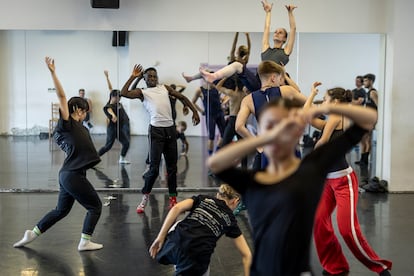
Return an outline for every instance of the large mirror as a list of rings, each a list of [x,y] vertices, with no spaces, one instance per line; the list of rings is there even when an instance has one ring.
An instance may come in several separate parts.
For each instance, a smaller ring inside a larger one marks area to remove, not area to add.
[[[40,133],[47,133],[52,112],[51,105],[56,100],[51,79],[44,63],[44,57],[48,55],[55,58],[58,75],[68,96],[77,96],[80,88],[85,89],[86,97],[92,100],[91,122],[93,126],[90,131],[97,149],[103,146],[106,140],[107,122],[103,109],[110,98],[104,70],[108,70],[113,89],[121,89],[132,69],[133,64],[140,63],[145,67],[157,67],[160,83],[186,85],[183,94],[191,100],[197,88],[201,85],[200,81],[186,82],[180,74],[196,74],[200,65],[218,68],[226,65],[235,33],[181,32],[129,32],[126,46],[112,47],[113,32],[105,31],[0,31],[0,56],[3,62],[0,66],[0,87],[2,91],[0,137],[2,153],[1,158],[2,190],[19,189],[49,189],[54,190],[58,188],[57,173],[64,159],[63,152],[49,142],[49,137],[39,137]],[[355,76],[372,73],[378,77],[374,85],[378,90],[380,102],[383,98],[384,84],[385,36],[380,34],[298,33],[294,49],[286,69],[300,87],[303,94],[308,95],[312,83],[317,80],[323,82],[321,90],[337,86],[355,89]],[[149,117],[140,101],[121,98],[121,102],[130,119],[131,143],[126,157],[131,164],[120,165],[119,160],[122,146],[117,139],[111,149],[102,156],[102,161],[95,169],[88,172],[90,180],[98,188],[141,188],[143,184],[142,173],[145,169],[145,161],[148,150],[147,131]],[[205,118],[201,117],[199,126],[191,126],[191,115],[183,116],[182,105],[177,103],[177,121],[183,120],[187,122],[188,127],[185,133],[190,143],[190,151],[187,157],[181,157],[178,164],[179,186],[194,188],[216,186],[203,165],[207,155]],[[261,33],[250,33],[252,44],[249,64],[253,66],[260,63]],[[377,149],[371,157],[374,168],[369,172],[374,174],[382,168],[375,168],[375,158],[380,158],[382,145],[381,139],[382,116],[379,117],[375,138]],[[162,172],[155,187],[165,187],[165,177]],[[244,33],[240,33],[238,45],[246,43]],[[137,86],[145,88],[145,82],[141,81]]]

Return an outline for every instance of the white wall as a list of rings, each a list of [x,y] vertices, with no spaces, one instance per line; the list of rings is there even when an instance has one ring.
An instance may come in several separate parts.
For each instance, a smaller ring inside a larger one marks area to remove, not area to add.
[[[197,81],[186,84],[181,75],[182,71],[191,74],[196,73],[201,62],[213,65],[225,65],[234,36],[234,33],[180,32],[129,32],[129,47],[111,47],[111,32],[101,31],[8,31],[2,33],[9,45],[1,48],[3,53],[11,52],[9,61],[0,66],[5,71],[10,70],[10,77],[2,82],[2,86],[7,86],[12,93],[7,93],[8,103],[2,110],[5,125],[0,129],[0,133],[11,133],[12,129],[31,128],[38,126],[46,128],[50,115],[50,103],[56,100],[55,94],[48,92],[48,88],[53,87],[50,75],[44,63],[44,56],[49,55],[56,59],[57,71],[68,97],[77,95],[79,87],[85,88],[87,96],[93,101],[92,121],[94,125],[92,133],[105,133],[105,119],[102,109],[108,99],[108,91],[103,73],[104,69],[108,69],[114,88],[121,88],[129,76],[134,64],[141,63],[145,68],[156,64],[161,83],[175,83],[188,85],[184,93],[190,100],[201,82]],[[353,89],[355,76],[371,72],[377,75],[380,71],[380,35],[340,34],[298,34],[298,44],[286,69],[302,88],[303,93],[307,95],[311,84],[317,80],[324,82],[322,89],[338,86]],[[139,100],[122,99],[122,101],[131,119],[131,130],[133,134],[147,134],[148,115]],[[253,65],[260,63],[260,49],[261,33],[251,33],[252,51],[249,63]],[[188,135],[202,135],[201,125],[187,129]],[[191,127],[191,116],[182,117],[181,104],[178,104],[178,120],[184,119]],[[239,38],[239,44],[247,42],[242,33]],[[140,87],[145,87],[143,80]]]
[[[1,22],[0,29],[47,30],[54,29],[73,30],[120,30],[143,31],[208,31],[229,32],[238,31],[259,32],[263,31],[264,14],[260,0],[181,0],[177,1],[165,0],[120,0],[120,9],[114,10],[91,9],[89,0],[73,0],[69,1],[59,0],[18,0],[8,1],[2,0],[3,4],[0,13]],[[287,14],[283,5],[292,3],[299,7],[296,12],[299,32],[320,32],[383,33],[386,29],[385,13],[387,0],[294,0],[292,1],[274,1],[273,22],[283,26],[288,26]]]

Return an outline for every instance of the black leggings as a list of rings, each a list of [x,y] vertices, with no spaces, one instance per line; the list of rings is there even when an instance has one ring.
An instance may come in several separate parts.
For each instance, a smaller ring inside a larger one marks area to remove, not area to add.
[[[101,156],[112,148],[116,138],[118,138],[118,139],[122,145],[121,154],[121,156],[125,157],[128,151],[130,144],[130,129],[129,122],[125,123],[120,124],[120,128],[118,132],[117,125],[117,124],[110,123],[108,126],[107,130],[107,134],[106,143],[98,152],[99,156]]]
[[[92,235],[96,225],[101,215],[102,205],[101,201],[96,191],[92,185],[87,179],[85,170],[81,170],[77,171],[59,171],[59,180],[60,188],[58,200],[56,208],[45,215],[39,222],[37,226],[42,233],[46,231],[56,223],[68,215],[73,205],[75,200],[79,202],[87,211],[87,212],[83,225],[82,233]]]

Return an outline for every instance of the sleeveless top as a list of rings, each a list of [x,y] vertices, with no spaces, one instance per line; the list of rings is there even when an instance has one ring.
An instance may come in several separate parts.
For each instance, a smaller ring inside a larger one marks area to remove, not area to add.
[[[346,157],[347,156],[343,155],[334,162],[332,164],[329,170],[329,173],[337,171],[343,170],[349,167],[349,165],[346,159]],[[335,129],[332,133],[329,140],[330,141],[334,140],[340,136],[345,132],[344,128],[344,124],[343,119],[344,121],[343,115],[342,118],[341,122],[342,126],[341,129]],[[322,136],[323,131],[323,129],[321,134]]]
[[[258,120],[258,117],[261,109],[265,104],[271,100],[282,96],[280,91],[280,87],[272,87],[265,90],[266,91],[258,90],[256,91],[251,94],[254,106],[256,120]]]
[[[367,107],[373,108],[373,109],[377,110],[377,106],[373,100],[372,101],[371,95],[371,91],[375,91],[376,93],[376,89],[372,88],[366,93],[365,98],[365,104],[363,104]]]
[[[273,61],[280,65],[285,66],[289,61],[289,55],[286,55],[286,54],[283,48],[270,48],[270,46],[267,50],[261,53],[261,57],[262,61],[269,60]]]

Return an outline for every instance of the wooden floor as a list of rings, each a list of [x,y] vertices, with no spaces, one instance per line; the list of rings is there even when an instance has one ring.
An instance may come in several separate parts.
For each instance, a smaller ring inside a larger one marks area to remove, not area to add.
[[[140,196],[139,191],[143,184],[142,175],[147,148],[146,137],[133,136],[130,151],[127,157],[133,163],[121,167],[118,163],[120,145],[115,144],[113,149],[102,157],[102,162],[93,170],[88,170],[88,177],[95,186],[104,204],[102,215],[94,234],[94,240],[104,244],[104,248],[98,251],[78,253],[77,248],[85,210],[76,203],[70,214],[47,232],[25,248],[15,249],[11,245],[22,237],[24,230],[31,229],[44,214],[55,206],[57,198],[57,174],[63,159],[63,153],[56,148],[50,148],[48,140],[40,140],[36,137],[0,137],[1,164],[0,173],[1,178],[0,187],[0,275],[172,275],[173,267],[160,265],[150,258],[147,251],[150,244],[155,237],[167,212],[167,199],[165,191],[165,182],[161,176],[157,182],[145,215],[137,215],[135,209]],[[371,245],[380,256],[393,261],[393,275],[404,276],[414,275],[413,256],[414,234],[414,217],[411,210],[414,205],[414,194],[382,194],[360,193],[358,211],[361,227]],[[213,178],[209,177],[204,165],[206,155],[204,139],[197,137],[189,137],[190,149],[188,158],[181,157],[179,163],[179,200],[201,193],[213,194],[219,182]],[[211,261],[211,275],[242,275],[240,256],[229,239],[221,238]],[[375,275],[357,261],[343,243],[343,247],[351,267],[351,275]],[[251,246],[251,235],[247,214],[243,212],[238,217],[239,224]],[[312,248],[312,267],[316,275],[321,275],[321,267]],[[104,143],[105,136],[93,136],[97,149]],[[357,166],[356,171],[361,174]]]

